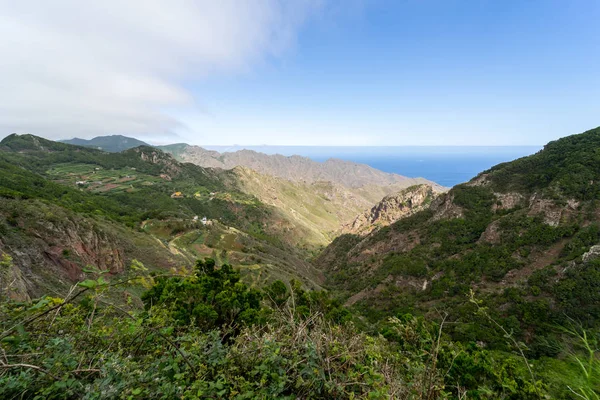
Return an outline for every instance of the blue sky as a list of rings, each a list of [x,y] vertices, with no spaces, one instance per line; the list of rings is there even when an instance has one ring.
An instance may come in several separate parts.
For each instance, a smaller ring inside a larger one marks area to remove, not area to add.
[[[254,144],[391,145],[509,145],[538,144],[600,125],[600,74],[598,69],[600,54],[600,1],[446,1],[372,1],[347,12],[337,10],[313,19],[300,30],[294,47],[279,59],[272,59],[243,75],[218,77],[193,86],[197,96],[205,100],[208,116],[200,116],[192,126],[201,142]],[[211,131],[220,136],[210,138]]]
[[[6,40],[0,45],[0,87],[4,88],[0,97],[0,137],[12,132],[37,134],[51,138],[88,137],[105,134],[126,134],[157,143],[180,141],[196,144],[215,145],[536,145],[600,125],[600,23],[600,1],[425,0],[288,0],[157,2],[109,0],[96,4],[71,0],[58,0],[51,5],[34,1],[7,3],[0,19],[0,32]]]

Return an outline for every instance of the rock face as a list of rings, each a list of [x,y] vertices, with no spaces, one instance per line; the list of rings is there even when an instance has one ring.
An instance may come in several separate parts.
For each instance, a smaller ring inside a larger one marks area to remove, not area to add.
[[[345,225],[342,229],[343,233],[361,234],[366,234],[378,228],[389,225],[400,219],[411,215],[427,207],[438,193],[431,185],[423,184],[410,187],[395,194],[384,197],[381,201],[370,209],[359,215],[350,223]]]
[[[203,167],[230,169],[241,166],[250,168],[260,173],[282,178],[297,182],[315,183],[321,181],[327,181],[353,188],[363,187],[369,185],[401,185],[400,189],[419,184],[428,184],[434,186],[438,190],[445,190],[445,188],[423,178],[410,178],[395,174],[380,171],[367,165],[336,159],[330,159],[322,163],[314,161],[306,157],[298,156],[269,155],[250,150],[244,150],[220,153],[215,151],[210,151],[197,146],[183,145],[175,151],[168,146],[161,148],[167,152],[172,152],[181,161],[190,162]]]
[[[589,251],[584,254],[583,253],[582,260],[585,264],[586,263],[596,259],[600,257],[600,245],[593,245],[589,250]]]
[[[543,215],[544,222],[549,225],[555,227],[559,225],[562,219],[566,217],[571,213],[575,211],[579,205],[578,201],[571,199],[565,199],[566,206],[562,205],[551,199],[544,198],[537,194],[533,194],[529,200],[529,215],[533,216],[536,215]]]
[[[172,177],[177,175],[181,172],[181,168],[178,164],[176,160],[169,154],[158,151],[151,147],[145,147],[143,146],[132,149],[131,151],[139,155],[140,159],[153,164],[160,165],[163,170],[167,174],[162,174],[161,178],[171,181]]]
[[[508,210],[516,207],[522,204],[525,197],[522,194],[514,192],[507,193],[494,193],[498,201],[492,207],[495,212],[498,209],[504,210]]]
[[[445,194],[447,195],[437,197],[431,204],[431,208],[433,212],[433,219],[434,221],[446,219],[459,218],[463,216],[463,211],[461,207],[454,203],[454,194],[452,193]]]
[[[59,207],[34,200],[27,201],[0,199],[0,261],[5,254],[13,258],[10,267],[5,274],[1,290],[7,292],[13,299],[25,299],[47,293],[50,288],[60,291],[85,278],[83,268],[90,265],[107,272],[111,275],[123,272],[134,258],[146,265],[167,268],[176,266],[180,261],[162,246],[157,246],[155,241],[145,235],[133,231],[108,221],[81,216]]]

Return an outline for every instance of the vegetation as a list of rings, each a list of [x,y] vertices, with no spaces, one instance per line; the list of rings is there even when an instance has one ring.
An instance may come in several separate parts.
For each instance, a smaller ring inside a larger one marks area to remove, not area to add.
[[[596,156],[600,130],[553,142],[536,155],[492,168],[470,183],[453,188],[448,194],[434,200],[429,208],[366,236],[340,235],[316,260],[328,279],[323,283],[321,272],[301,258],[310,252],[292,246],[286,235],[292,230],[285,215],[235,188],[233,175],[178,162],[160,151],[145,146],[115,154],[48,141],[28,135],[8,137],[0,143],[0,305],[0,397],[31,399],[253,398],[376,399],[600,399],[600,247],[599,193],[595,190],[600,163]],[[45,283],[42,297],[30,289],[36,279]],[[211,224],[203,225],[194,216],[208,217]]]
[[[2,302],[0,308],[2,359],[0,363],[0,395],[4,398],[124,398],[328,398],[332,399],[369,398],[484,398],[529,399],[544,398],[549,386],[532,378],[523,360],[509,353],[491,352],[474,345],[464,345],[450,341],[444,332],[445,326],[407,315],[389,319],[378,334],[368,334],[358,328],[349,312],[323,292],[305,292],[296,284],[288,286],[278,281],[261,291],[249,288],[239,281],[239,274],[228,266],[216,268],[212,259],[197,262],[194,274],[178,276],[150,276],[138,262],[136,277],[118,281],[106,280],[90,269],[91,276],[74,287],[65,298],[44,297],[32,303]],[[144,311],[135,311],[132,303],[116,304],[106,299],[117,286],[149,284],[144,296]],[[587,385],[573,390],[595,394]]]
[[[100,136],[89,140],[76,138],[69,140],[63,140],[62,143],[95,148],[110,152],[118,152],[141,146],[148,146],[148,144],[134,138],[122,136],[123,135],[113,135],[109,136]]]
[[[349,235],[338,238],[317,261],[327,271],[328,279],[325,286],[334,289],[371,323],[380,327],[385,316],[409,313],[437,319],[432,309],[447,314],[448,327],[445,331],[452,339],[461,343],[478,343],[491,351],[516,352],[534,366],[532,382],[543,377],[554,398],[597,398],[598,382],[580,380],[582,354],[587,354],[586,371],[594,368],[596,359],[588,357],[591,347],[583,344],[590,337],[597,338],[600,333],[598,258],[592,247],[600,242],[599,195],[596,190],[600,165],[596,150],[600,141],[600,129],[594,130],[550,143],[538,154],[492,168],[467,184],[456,186],[428,210],[401,220],[364,238]],[[479,300],[477,304],[464,301],[472,291]],[[586,388],[579,391],[567,389],[574,381]],[[573,332],[578,332],[579,344],[572,343]],[[483,319],[477,311],[485,310]],[[576,358],[571,353],[579,348]]]
[[[586,200],[598,199],[600,195],[600,188],[595,184],[600,178],[600,173],[597,167],[600,162],[600,155],[597,150],[600,145],[600,127],[577,135],[572,135],[549,143],[538,154],[508,163],[500,164],[485,172],[490,175],[495,188],[505,191],[511,190],[532,192],[540,189],[550,196]]]
[[[126,225],[131,231],[118,229],[124,243],[144,240],[137,234],[140,230],[156,238],[179,257],[179,264],[188,265],[197,257],[213,256],[219,263],[230,262],[237,266],[252,265],[254,269],[244,268],[244,275],[258,282],[297,277],[309,287],[318,287],[320,277],[305,261],[312,249],[298,248],[292,245],[296,242],[294,226],[274,208],[267,206],[254,197],[235,189],[234,177],[231,173],[206,169],[190,164],[179,163],[170,156],[150,147],[141,147],[118,153],[108,153],[94,149],[50,141],[30,135],[10,135],[0,144],[0,198],[0,228],[11,232],[15,248],[39,248],[39,252],[47,251],[47,247],[63,246],[55,263],[80,262],[76,257],[66,258],[66,254],[76,255],[82,251],[68,247],[73,245],[44,237],[45,243],[34,243],[32,229],[24,229],[35,224],[34,214],[43,220],[49,216],[41,216],[32,209],[42,201],[45,208],[55,209],[52,214],[67,215],[70,220],[87,219],[87,226],[109,225],[111,233],[117,225]],[[151,262],[152,268],[173,267],[173,259],[164,255]],[[136,250],[121,249],[130,259],[140,257]],[[205,227],[193,218],[206,218],[212,223]],[[203,232],[205,240],[184,240]],[[23,208],[9,206],[10,200],[22,204]],[[174,191],[183,193],[179,198],[171,198]],[[21,259],[16,261],[20,267],[26,261]],[[50,222],[61,225],[53,216]],[[168,233],[160,230],[169,225]],[[221,257],[222,251],[228,252],[227,257]],[[2,224],[4,215],[6,224]]]

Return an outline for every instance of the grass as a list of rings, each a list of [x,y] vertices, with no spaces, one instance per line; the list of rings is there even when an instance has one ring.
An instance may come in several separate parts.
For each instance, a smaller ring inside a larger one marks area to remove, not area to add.
[[[260,286],[276,280],[288,281],[299,278],[308,287],[317,287],[316,283],[321,279],[308,267],[306,262],[292,251],[285,251],[239,230],[222,224],[217,221],[212,221],[212,225],[204,226],[197,222],[185,219],[171,219],[169,220],[149,220],[144,223],[144,231],[159,239],[164,244],[173,246],[191,261],[198,258],[212,257],[220,265],[227,263],[241,270],[244,281],[252,285]]]
[[[134,169],[130,168],[108,169],[103,169],[90,164],[82,164],[63,163],[54,166],[46,172],[49,177],[59,183],[73,185],[95,193],[118,192],[135,190],[136,186],[150,186],[164,182],[161,178],[147,174],[139,173]],[[83,181],[88,182],[84,185],[75,185],[79,181]]]

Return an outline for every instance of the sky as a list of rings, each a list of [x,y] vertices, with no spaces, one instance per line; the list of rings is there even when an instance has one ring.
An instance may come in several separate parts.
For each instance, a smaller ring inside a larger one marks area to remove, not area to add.
[[[154,144],[181,142],[203,145],[313,145],[317,146],[488,145],[538,145],[600,125],[600,3],[596,0],[463,0],[105,0],[99,3],[74,0],[0,0],[0,138],[12,133],[29,133],[53,139],[119,134],[136,137]]]

